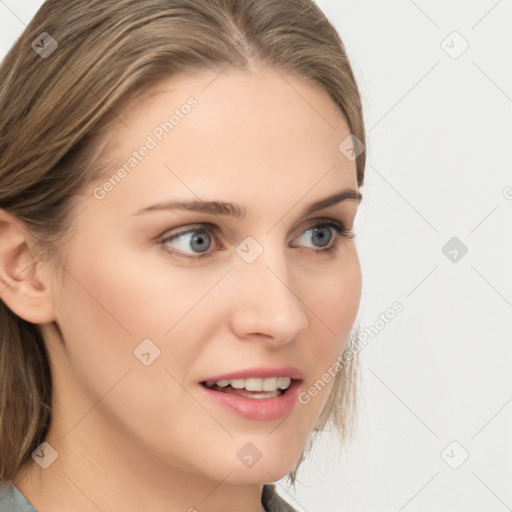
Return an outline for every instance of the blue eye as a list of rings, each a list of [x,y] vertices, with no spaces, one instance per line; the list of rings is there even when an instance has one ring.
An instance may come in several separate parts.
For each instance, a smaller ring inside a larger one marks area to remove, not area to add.
[[[304,236],[308,233],[312,233],[312,240],[320,243],[320,249],[313,249],[317,254],[328,255],[336,252],[340,239],[351,239],[355,238],[355,234],[349,229],[348,229],[342,224],[334,220],[326,220],[308,229],[300,238]],[[326,248],[321,248],[328,245],[333,238],[332,231],[333,229],[335,232],[333,244]]]
[[[179,257],[197,260],[201,258],[212,256],[212,252],[207,252],[214,242],[218,241],[219,230],[216,225],[208,224],[200,224],[191,229],[166,237],[160,242],[167,251]],[[311,227],[305,231],[297,240],[307,236],[314,244],[311,248],[317,253],[325,255],[335,252],[337,250],[340,238],[351,239],[355,237],[353,233],[343,225],[337,221],[331,220],[326,220]],[[177,248],[178,252],[167,248],[172,243],[172,248]],[[191,249],[193,254],[187,254]],[[330,245],[328,244],[333,240],[335,241]]]
[[[172,237],[167,240],[174,240],[180,250],[186,250],[189,245],[193,250],[201,253],[207,251],[211,245],[211,236],[209,232],[196,230],[197,231],[190,231],[179,234]],[[194,234],[194,236],[190,237],[191,234]]]
[[[201,224],[194,229],[190,229],[166,238],[161,242],[165,245],[172,240],[174,243],[173,247],[178,246],[179,252],[169,251],[178,256],[181,256],[191,258],[210,256],[210,254],[205,252],[212,246],[212,238],[216,238],[218,230],[217,227],[209,224]],[[198,252],[199,256],[190,256],[185,253],[191,248]]]
[[[333,235],[331,227],[325,224],[321,224],[304,232],[299,239],[305,237],[311,237],[311,240],[315,246],[321,248],[327,246],[333,237]]]

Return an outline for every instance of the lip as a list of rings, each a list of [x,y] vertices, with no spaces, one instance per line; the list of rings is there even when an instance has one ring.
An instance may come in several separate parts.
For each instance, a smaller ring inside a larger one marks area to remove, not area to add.
[[[245,397],[213,390],[199,383],[198,386],[203,394],[215,404],[222,408],[243,418],[256,421],[269,421],[278,419],[291,413],[296,405],[299,392],[302,384],[302,380],[292,380],[290,387],[281,395],[276,397],[259,399]],[[227,374],[220,377],[227,378],[240,378],[261,377],[261,372],[255,373],[251,369],[251,373],[243,372],[238,372],[234,374]],[[290,376],[288,374],[279,376]],[[272,373],[273,377],[277,374]],[[221,380],[219,377],[214,379]],[[231,377],[235,375],[238,377]]]
[[[259,378],[284,377],[289,377],[294,380],[303,380],[304,377],[302,372],[298,369],[294,367],[282,367],[278,368],[264,367],[255,367],[238,371],[215,376],[207,377],[200,380],[200,382],[226,380],[236,379]],[[269,399],[261,399],[265,401]]]
[[[296,405],[300,388],[304,377],[303,373],[296,367],[289,366],[276,368],[268,367],[255,367],[228,373],[203,378],[198,384],[201,393],[205,394],[207,398],[220,407],[243,418],[258,421],[268,421],[280,418],[289,414]],[[202,384],[206,382],[214,382],[222,380],[257,378],[270,378],[273,377],[288,377],[292,380],[290,386],[283,394],[276,397],[259,399],[245,397],[213,390]]]

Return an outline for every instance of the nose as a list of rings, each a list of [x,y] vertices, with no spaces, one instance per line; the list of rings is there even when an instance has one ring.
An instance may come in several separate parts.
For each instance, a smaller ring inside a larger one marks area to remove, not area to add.
[[[235,266],[232,277],[235,283],[236,290],[233,296],[233,303],[231,317],[231,326],[236,335],[241,339],[263,337],[269,342],[276,346],[282,345],[294,340],[308,326],[308,319],[305,313],[306,306],[295,288],[299,283],[293,281],[286,262],[284,251],[272,250],[265,248],[262,254],[252,264],[239,260]]]

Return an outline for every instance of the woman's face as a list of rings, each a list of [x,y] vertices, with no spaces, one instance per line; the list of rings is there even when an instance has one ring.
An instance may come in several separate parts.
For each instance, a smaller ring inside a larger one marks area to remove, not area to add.
[[[350,134],[347,123],[325,91],[306,80],[266,68],[250,73],[230,71],[181,76],[163,83],[154,95],[117,114],[120,118],[107,156],[116,162],[102,179],[93,182],[78,201],[73,240],[68,246],[63,285],[54,291],[55,319],[61,331],[43,326],[52,361],[55,391],[52,428],[70,441],[80,439],[92,454],[97,446],[107,446],[112,457],[123,458],[127,447],[142,458],[234,483],[275,481],[291,470],[328,398],[333,379],[322,379],[342,352],[358,310],[361,287],[360,266],[354,240],[337,231],[337,223],[351,230],[358,206],[357,191],[356,164],[337,148]],[[344,191],[339,199],[311,212],[311,206]],[[307,390],[321,379],[320,391],[310,396]],[[167,203],[194,204],[194,208],[166,207]],[[207,390],[204,381],[220,381],[216,388]],[[280,396],[276,386],[286,387],[291,377],[291,387]],[[254,391],[260,384],[270,391]]]

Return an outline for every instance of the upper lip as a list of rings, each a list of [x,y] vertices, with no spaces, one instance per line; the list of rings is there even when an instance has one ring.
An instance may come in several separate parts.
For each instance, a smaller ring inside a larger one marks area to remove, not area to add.
[[[210,376],[203,379],[199,382],[237,379],[260,378],[287,377],[296,380],[303,380],[303,373],[298,369],[294,367],[281,367],[277,368],[267,367],[257,367],[251,368],[214,376]]]

